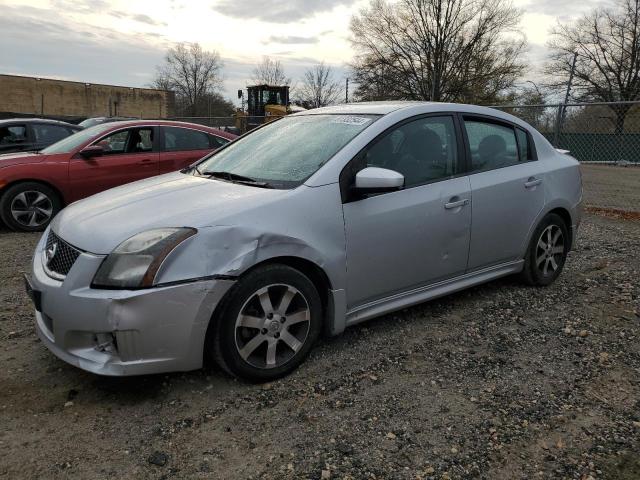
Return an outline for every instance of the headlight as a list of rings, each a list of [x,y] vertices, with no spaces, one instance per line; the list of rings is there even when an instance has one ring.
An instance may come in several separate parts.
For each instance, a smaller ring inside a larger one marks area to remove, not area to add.
[[[143,288],[153,286],[156,274],[165,259],[173,249],[186,239],[198,232],[195,228],[164,228],[151,230],[140,233],[124,241],[107,256],[100,266],[92,282],[92,287],[101,288]]]

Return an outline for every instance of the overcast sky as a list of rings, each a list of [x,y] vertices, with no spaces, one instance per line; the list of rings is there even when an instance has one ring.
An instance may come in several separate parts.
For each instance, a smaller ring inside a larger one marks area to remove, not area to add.
[[[142,87],[151,83],[156,65],[162,63],[164,52],[174,41],[198,42],[205,48],[218,50],[224,61],[224,94],[231,98],[248,83],[252,68],[265,55],[280,59],[295,84],[307,67],[323,60],[335,68],[337,79],[343,82],[347,71],[345,65],[352,57],[348,28],[350,17],[366,4],[368,0],[50,0],[0,0],[0,73],[48,77],[80,81]],[[561,21],[570,20],[596,6],[599,0],[515,0],[513,4],[523,9],[522,28],[530,45],[528,54],[531,66],[526,78],[537,79],[540,61],[544,57],[549,28]]]

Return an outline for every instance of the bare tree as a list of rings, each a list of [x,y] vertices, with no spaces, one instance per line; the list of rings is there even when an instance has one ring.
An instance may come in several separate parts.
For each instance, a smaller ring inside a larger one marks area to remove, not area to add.
[[[507,105],[510,107],[503,107],[502,110],[518,117],[535,127],[538,131],[547,132],[552,131],[554,121],[556,120],[557,114],[556,108],[547,106],[550,96],[550,92],[544,87],[538,85],[532,81],[526,81],[521,84],[516,86],[502,97],[501,101],[501,105]]]
[[[253,69],[251,80],[255,85],[264,84],[275,86],[289,85],[292,80],[285,75],[283,66],[279,60],[274,60],[266,56],[264,56],[260,64],[259,64]]]
[[[179,43],[168,50],[165,59],[165,63],[157,68],[157,72],[153,84],[156,88],[172,90],[176,92],[176,103],[184,103],[187,111],[192,115],[196,115],[200,103],[205,99],[216,93],[221,84],[221,76],[222,62],[217,51],[206,51],[197,43]]]
[[[565,81],[569,76],[574,55],[577,51],[573,84],[574,98],[581,100],[591,100],[611,102],[640,100],[640,0],[618,0],[616,7],[595,9],[572,24],[564,25],[560,24],[552,33],[553,37],[549,45],[553,52],[546,70],[547,74]],[[625,118],[632,104],[622,104],[613,107],[615,128],[616,133],[623,133]],[[563,81],[554,83],[558,87],[562,86]]]
[[[405,99],[447,101],[462,101],[479,103],[494,102],[499,94],[513,85],[524,69],[522,55],[525,45],[524,39],[516,35],[521,13],[505,0],[402,0],[392,3],[386,0],[372,0],[369,6],[353,17],[350,25],[352,36],[351,41],[358,53],[352,65],[353,78],[358,85],[355,95],[362,99]]]
[[[306,70],[303,77],[302,83],[296,92],[297,102],[307,108],[317,108],[336,103],[341,93],[341,88],[340,84],[334,81],[332,68],[323,62],[315,66]]]

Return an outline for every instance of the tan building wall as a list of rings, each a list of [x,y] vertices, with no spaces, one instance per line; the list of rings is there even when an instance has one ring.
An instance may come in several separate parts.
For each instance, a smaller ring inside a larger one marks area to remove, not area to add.
[[[173,115],[175,97],[173,91],[115,86],[9,75],[0,75],[0,112],[9,112],[38,115],[87,117],[104,116],[127,116],[145,118],[165,118]]]

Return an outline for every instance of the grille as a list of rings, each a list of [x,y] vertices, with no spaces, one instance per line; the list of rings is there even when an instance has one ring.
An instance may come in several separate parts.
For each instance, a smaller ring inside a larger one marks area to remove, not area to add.
[[[60,276],[66,276],[81,253],[81,251],[72,246],[50,231],[47,239],[44,258],[46,268],[51,272]]]

